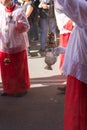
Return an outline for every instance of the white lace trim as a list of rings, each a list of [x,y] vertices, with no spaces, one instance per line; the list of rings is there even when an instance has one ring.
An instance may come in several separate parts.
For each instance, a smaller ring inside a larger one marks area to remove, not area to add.
[[[63,70],[64,75],[67,75],[65,76],[70,75],[71,75],[75,77],[79,80],[85,83],[87,83],[87,66],[82,65],[79,63],[75,63],[70,65],[68,63],[67,67],[64,63]]]

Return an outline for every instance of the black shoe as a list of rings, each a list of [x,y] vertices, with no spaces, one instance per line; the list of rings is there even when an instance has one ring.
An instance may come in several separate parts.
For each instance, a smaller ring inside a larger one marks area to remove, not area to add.
[[[57,88],[59,90],[63,92],[67,91],[66,90],[66,86],[61,86]]]
[[[26,51],[28,52],[28,56],[31,56],[31,54],[30,50]]]
[[[38,38],[32,38],[33,43],[34,42],[37,42],[38,40]]]
[[[14,97],[22,97],[26,95],[27,94],[27,90],[26,92],[15,94],[9,94],[9,96]]]
[[[23,93],[13,94],[2,93],[1,96],[5,96],[14,97],[22,97],[26,95],[27,93],[27,91]]]
[[[25,93],[15,94],[15,97],[22,97],[26,95],[27,93],[28,92],[23,92]]]
[[[28,56],[31,56],[31,54],[29,50],[28,52]]]
[[[8,94],[6,93],[2,93],[1,96],[8,96]]]
[[[39,52],[45,52],[45,49],[40,49]]]

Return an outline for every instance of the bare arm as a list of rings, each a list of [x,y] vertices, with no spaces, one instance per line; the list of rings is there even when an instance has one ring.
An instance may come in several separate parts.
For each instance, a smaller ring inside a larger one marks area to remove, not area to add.
[[[27,18],[30,17],[31,14],[33,10],[33,6],[32,5],[28,5],[26,11],[26,16]]]

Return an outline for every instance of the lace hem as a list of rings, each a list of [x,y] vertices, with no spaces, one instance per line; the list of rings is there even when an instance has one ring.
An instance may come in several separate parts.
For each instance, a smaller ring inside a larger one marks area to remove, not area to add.
[[[67,75],[71,75],[75,77],[79,80],[85,83],[87,83],[87,66],[82,65],[79,63],[74,63],[74,64],[66,66],[65,64],[63,67],[63,74],[67,76]]]

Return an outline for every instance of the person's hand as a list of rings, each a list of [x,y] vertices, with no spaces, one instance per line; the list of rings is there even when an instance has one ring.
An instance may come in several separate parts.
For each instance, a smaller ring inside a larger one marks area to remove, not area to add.
[[[20,22],[19,24],[18,22],[15,28],[15,30],[19,33],[23,33],[25,31],[25,27],[24,27],[23,23]]]
[[[44,9],[48,9],[48,5],[44,3],[42,5],[43,10]]]
[[[57,47],[52,49],[52,50],[56,56],[59,56],[60,54],[64,54],[66,49],[65,47],[59,46]]]

